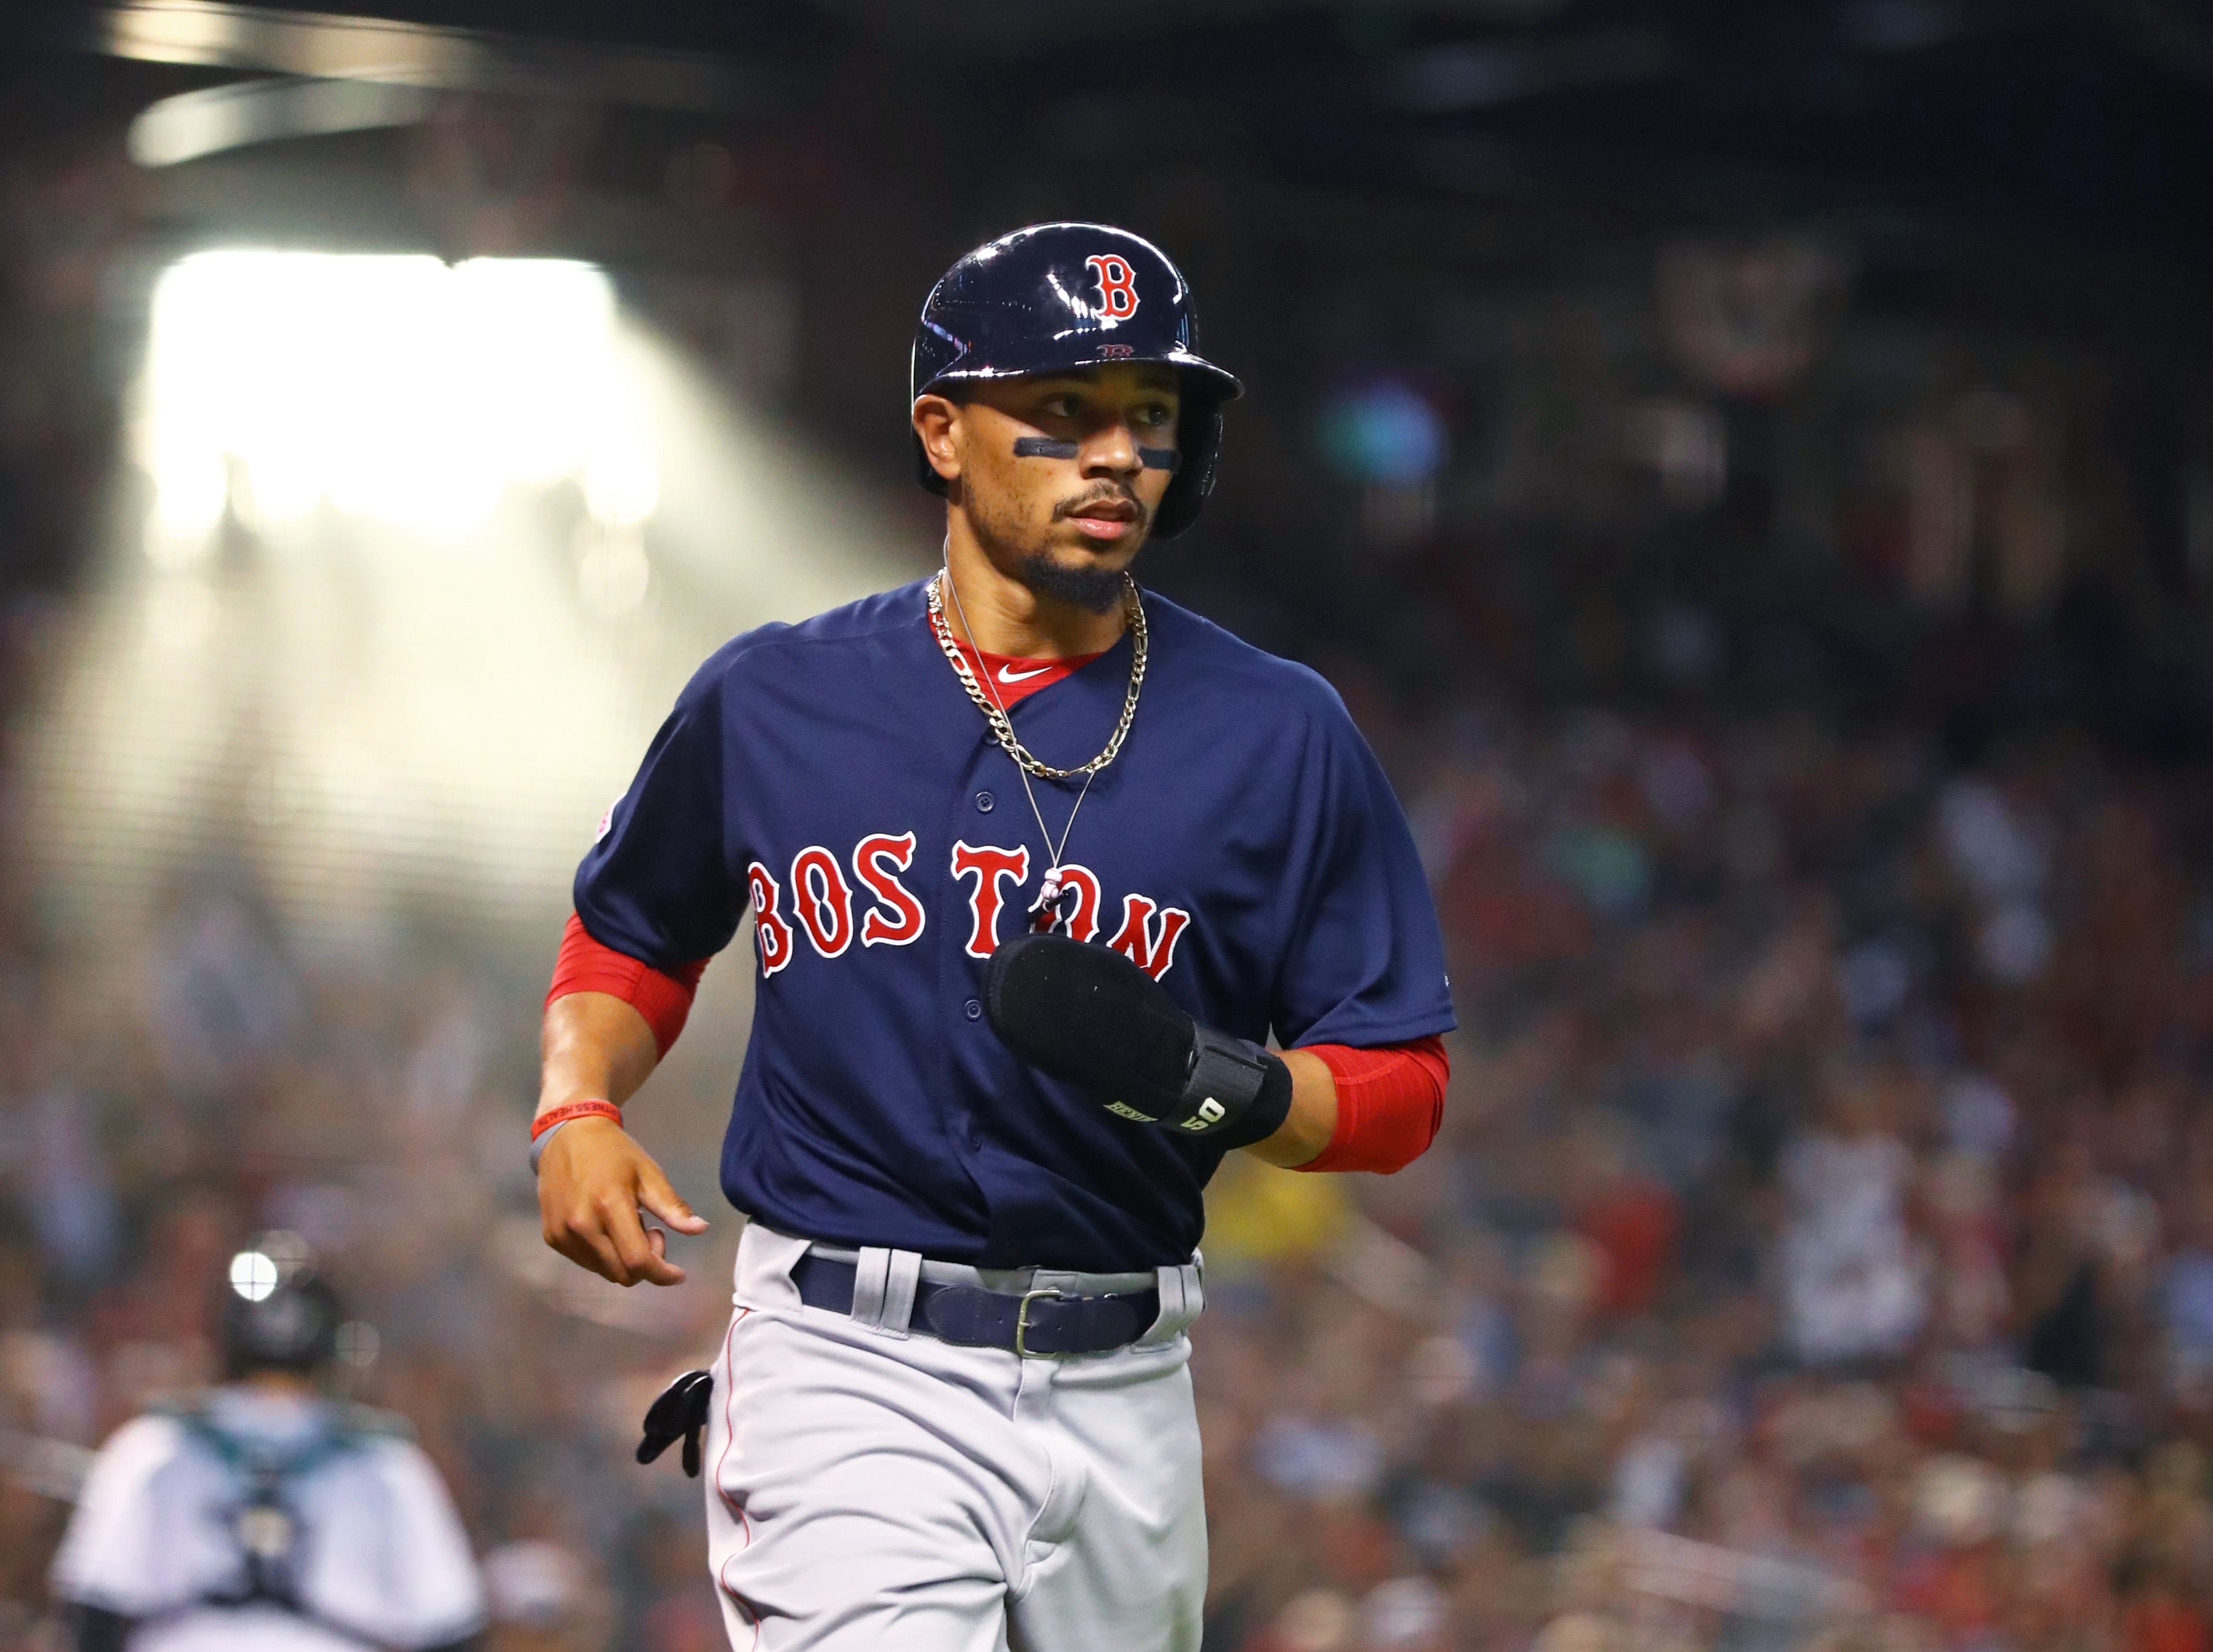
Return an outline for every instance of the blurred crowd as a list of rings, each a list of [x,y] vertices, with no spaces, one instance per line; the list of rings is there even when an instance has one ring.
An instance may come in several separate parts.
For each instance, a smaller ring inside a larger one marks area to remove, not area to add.
[[[1254,1651],[1823,1648],[1826,1652],[2198,1652],[2213,1644],[2213,1127],[2204,1072],[2213,1016],[2213,908],[2204,880],[2208,791],[2199,771],[2136,772],[2078,738],[2031,738],[1966,762],[1909,727],[1848,737],[1790,714],[1688,724],[1586,713],[1538,720],[1471,702],[1448,717],[1403,721],[1354,682],[1348,694],[1397,774],[1441,902],[1463,1018],[1442,1138],[1399,1177],[1336,1183],[1226,1174],[1210,1224],[1213,1302],[1196,1335],[1215,1546],[1210,1646]]]
[[[616,1646],[710,1652],[726,1644],[704,1560],[696,1485],[667,1462],[649,1472],[631,1462],[638,1418],[660,1385],[710,1347],[726,1306],[711,1279],[729,1266],[729,1232],[692,1251],[705,1284],[680,1292],[626,1293],[574,1270],[542,1246],[522,1145],[534,1079],[535,996],[531,983],[425,962],[427,945],[302,959],[237,878],[218,873],[183,896],[135,954],[82,965],[40,957],[18,922],[0,964],[0,1649],[59,1647],[44,1576],[91,1447],[147,1405],[216,1378],[219,1292],[229,1259],[249,1233],[271,1226],[298,1234],[319,1254],[357,1324],[340,1338],[342,1391],[402,1416],[444,1475],[476,1543],[494,1610],[493,1652],[596,1652]]]
[[[1442,1137],[1397,1177],[1305,1178],[1238,1160],[1213,1190],[1208,1311],[1195,1333],[1215,1553],[1207,1645],[1216,1652],[1593,1652],[1717,1648],[1860,1652],[2208,1652],[2213,1643],[2213,1124],[2201,1073],[2213,1023],[2213,792],[2192,768],[2139,768],[2077,736],[2033,737],[1966,758],[1911,725],[1848,734],[1788,713],[1637,720],[1594,709],[1545,715],[1474,700],[1413,719],[1348,670],[1341,686],[1396,775],[1438,895],[1463,1021]],[[0,901],[0,1647],[52,1645],[42,1574],[88,1447],[151,1399],[210,1376],[214,1283],[236,1240],[274,1224],[315,1245],[372,1335],[348,1339],[350,1391],[404,1414],[448,1479],[486,1564],[499,1647],[686,1652],[722,1644],[691,1481],[627,1461],[643,1403],[713,1341],[730,1234],[719,1231],[694,1291],[623,1293],[568,1268],[542,1248],[519,1143],[533,1072],[536,980],[425,945],[314,949],[287,939],[242,872],[216,870],[181,893],[136,950],[90,963],[48,950],[32,888]]]

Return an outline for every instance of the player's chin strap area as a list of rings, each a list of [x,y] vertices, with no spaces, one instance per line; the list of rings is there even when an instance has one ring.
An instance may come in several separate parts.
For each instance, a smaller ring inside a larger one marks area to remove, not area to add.
[[[1281,1058],[1247,1041],[1205,1026],[1180,1008],[1162,987],[1128,958],[1112,949],[1051,933],[1029,933],[1007,942],[994,952],[987,972],[985,1003],[992,1026],[1008,1045],[1040,1070],[1081,1086],[1110,1112],[1134,1121],[1161,1126],[1225,1150],[1263,1141],[1283,1126],[1292,1100],[1292,1075]]]

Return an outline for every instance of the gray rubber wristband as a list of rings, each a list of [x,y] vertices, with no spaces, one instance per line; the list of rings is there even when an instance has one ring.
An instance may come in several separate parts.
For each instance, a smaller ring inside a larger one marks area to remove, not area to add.
[[[529,1145],[527,1158],[530,1169],[534,1177],[538,1174],[542,1156],[547,1145],[561,1130],[577,1120],[567,1119],[557,1123],[534,1139]]]

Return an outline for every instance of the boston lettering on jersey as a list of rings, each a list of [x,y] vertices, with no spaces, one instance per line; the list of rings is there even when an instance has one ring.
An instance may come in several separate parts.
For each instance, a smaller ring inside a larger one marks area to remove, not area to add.
[[[981,1264],[1119,1270],[1184,1262],[1198,1242],[1217,1150],[1119,1118],[1015,1056],[982,1015],[983,971],[994,946],[1029,922],[1046,869],[1020,778],[936,649],[918,582],[804,622],[752,631],[718,650],[689,683],[578,872],[579,923],[598,944],[673,975],[724,948],[748,913],[756,920],[753,1028],[725,1139],[722,1181],[731,1202],[778,1231]],[[1434,912],[1409,833],[1381,770],[1327,684],[1149,593],[1152,649],[1143,695],[1124,753],[1094,781],[1065,851],[1058,914],[1068,932],[1125,951],[1198,1018],[1242,1038],[1373,1048],[1448,1030],[1453,1023]],[[1009,708],[1022,742],[1047,762],[1077,763],[1094,752],[1119,712],[1130,668],[1128,640]],[[1039,781],[1036,800],[1057,837],[1077,788]]]
[[[789,873],[792,913],[786,920],[784,890],[767,867],[756,860],[748,867],[748,890],[756,921],[756,941],[762,975],[772,976],[789,963],[794,952],[794,924],[824,959],[842,956],[857,936],[864,946],[910,944],[922,938],[929,921],[923,903],[899,879],[911,864],[917,839],[911,832],[868,835],[850,851],[853,878],[874,901],[856,922],[856,892],[833,853],[822,846],[808,846],[793,857]],[[1000,943],[1019,931],[1029,911],[1019,908],[1009,919],[1009,890],[1021,890],[1029,880],[1030,849],[955,841],[951,854],[951,874],[966,884],[965,953],[987,960]],[[1122,896],[1120,926],[1107,942],[1158,981],[1169,967],[1191,914],[1134,892]],[[1099,875],[1082,864],[1068,863],[1055,869],[1064,890],[1056,908],[1059,927],[1076,940],[1089,942],[1100,934],[1102,897]]]

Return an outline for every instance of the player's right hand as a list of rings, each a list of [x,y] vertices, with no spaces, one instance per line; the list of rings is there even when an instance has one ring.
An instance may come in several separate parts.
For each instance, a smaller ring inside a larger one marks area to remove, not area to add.
[[[546,1144],[539,1167],[538,1185],[543,1235],[548,1245],[578,1265],[625,1287],[642,1281],[666,1286],[683,1282],[686,1270],[667,1258],[663,1232],[646,1228],[641,1216],[648,1212],[677,1232],[697,1236],[709,1226],[674,1190],[656,1162],[628,1133],[607,1118],[581,1118],[562,1126]]]

